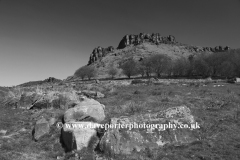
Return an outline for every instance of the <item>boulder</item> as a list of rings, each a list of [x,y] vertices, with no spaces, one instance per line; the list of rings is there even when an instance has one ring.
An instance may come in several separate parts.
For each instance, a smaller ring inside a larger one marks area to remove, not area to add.
[[[108,49],[109,52],[113,52],[114,51],[114,47],[113,46],[109,46]]]
[[[59,108],[66,109],[70,108],[74,106],[79,102],[79,98],[76,92],[75,91],[69,92],[62,92],[62,93],[55,91],[51,91],[44,94],[38,96],[38,100],[37,98],[32,104],[28,106],[31,109],[44,109],[52,107],[55,108]]]
[[[31,109],[46,109],[51,107],[51,104],[48,100],[48,99],[41,98],[35,102],[32,106]]]
[[[97,145],[99,141],[97,134],[96,127],[93,127],[98,125],[97,123],[87,122],[71,122],[71,124],[64,124],[61,135],[61,137],[63,141],[63,143],[67,151],[80,150],[81,150],[84,148],[91,149],[89,150],[94,150]],[[75,127],[72,126],[75,124]]]
[[[169,34],[168,39],[170,42],[175,42],[175,37],[171,35],[170,36]]]
[[[149,33],[145,35],[144,39],[149,40],[151,39],[151,35]]]
[[[53,117],[49,119],[49,125],[51,126],[55,124],[57,120],[55,120],[57,119]]]
[[[104,98],[106,96],[100,92],[96,92],[96,98]]]
[[[89,97],[95,97],[96,95],[96,91],[84,90],[82,90],[81,93],[86,96]]]
[[[32,106],[36,101],[42,97],[43,96],[34,92],[25,92],[27,93],[23,93],[20,98],[19,103],[19,105],[23,108],[28,108]]]
[[[147,82],[144,80],[138,79],[134,79],[136,80],[132,80],[131,83],[132,84],[142,84]]]
[[[104,120],[105,118],[104,110],[105,106],[96,101],[92,99],[85,98],[82,102],[79,103],[73,108],[68,109],[64,114],[64,122],[75,121],[85,121],[87,120],[96,122],[100,122]]]
[[[230,47],[228,46],[227,45],[224,49],[225,51],[230,50]]]
[[[151,150],[160,148],[167,144],[179,146],[190,143],[194,141],[197,141],[199,137],[197,135],[195,129],[178,129],[170,128],[166,129],[163,125],[166,124],[170,126],[172,124],[178,125],[183,124],[187,124],[189,125],[195,122],[194,118],[191,114],[190,109],[185,106],[180,106],[178,107],[174,107],[157,113],[153,113],[138,115],[136,115],[129,117],[112,118],[110,122],[110,126],[117,126],[115,127],[109,127],[102,137],[99,145],[101,150],[107,155],[114,155],[118,154],[129,155],[135,152],[143,152],[147,147]],[[131,124],[135,125],[135,129],[134,126],[128,127],[125,126]],[[159,127],[154,126],[156,123]],[[143,127],[145,123],[145,128]],[[153,127],[151,128],[151,124]]]
[[[95,81],[98,85],[100,82],[97,78]]]
[[[150,84],[155,82],[157,81],[153,78],[151,78],[148,80],[148,84],[149,82]]]
[[[41,119],[37,121],[35,126],[34,129],[34,138],[36,141],[40,139],[39,138],[48,133],[49,133],[50,129],[50,127],[48,121],[44,118]]]
[[[240,78],[236,78],[236,83],[240,83]]]
[[[0,135],[2,136],[6,135],[7,131],[8,130],[0,130]]]

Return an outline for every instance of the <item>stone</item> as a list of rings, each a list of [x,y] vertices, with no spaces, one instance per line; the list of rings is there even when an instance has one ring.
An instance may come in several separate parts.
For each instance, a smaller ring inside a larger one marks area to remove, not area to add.
[[[240,78],[236,78],[236,82],[239,83],[240,83]]]
[[[96,98],[104,98],[106,96],[100,92],[96,92]]]
[[[103,98],[106,96],[100,92],[92,91],[88,90],[84,90],[80,92],[82,93],[80,94],[82,94],[88,97],[99,98]]]
[[[22,128],[17,132],[26,132],[27,130],[28,129]]]
[[[62,80],[54,78],[55,77],[50,77],[46,79],[45,78],[44,82],[54,83],[59,82],[63,81]]]
[[[189,125],[195,122],[194,118],[191,114],[190,109],[185,106],[180,106],[176,107],[173,107],[166,110],[155,113],[143,114],[139,115],[135,115],[128,117],[127,116],[116,118],[112,118],[110,121],[110,125],[117,127],[109,127],[101,139],[99,145],[101,150],[107,155],[114,155],[118,154],[129,155],[135,152],[144,152],[145,148],[149,148],[150,150],[162,148],[164,145],[169,144],[179,146],[190,143],[194,141],[198,141],[198,136],[196,133],[196,129],[164,129],[164,127],[150,128],[149,124],[153,125],[156,124],[160,125],[161,124],[187,124]],[[135,124],[135,126],[138,124],[143,125],[135,128],[118,127],[122,125],[128,125],[130,124]],[[145,123],[146,127],[144,129],[143,127]]]
[[[87,148],[91,150],[94,150],[99,141],[97,134],[96,127],[93,126],[97,126],[100,124],[89,122],[71,122],[71,124],[74,124],[82,127],[78,127],[72,128],[74,127],[68,127],[68,125],[64,125],[62,130],[61,137],[63,141],[63,143],[67,150],[68,151],[78,150],[79,151],[83,149],[83,148]],[[90,127],[91,126],[93,127]]]
[[[51,126],[55,124],[56,120],[57,119],[53,117],[49,119],[49,125]]]
[[[153,78],[150,78],[148,81],[149,84],[152,84],[157,81]]]
[[[7,133],[7,130],[0,130],[0,135],[4,135],[3,136]]]
[[[132,84],[142,84],[147,82],[144,80],[138,79],[134,79],[136,80],[132,80],[131,83]]]
[[[109,52],[113,52],[114,51],[114,47],[113,46],[109,46],[108,49]]]
[[[41,98],[41,95],[33,92],[25,92],[27,93],[23,93],[21,96],[19,101],[19,105],[23,108],[27,108],[31,107],[33,103],[34,103],[39,99]]]
[[[75,121],[83,121],[90,120],[96,122],[100,122],[104,120],[105,118],[105,114],[104,112],[105,106],[96,101],[92,99],[85,98],[85,100],[79,103],[73,108],[68,109],[64,114],[64,122]]]
[[[170,36],[169,34],[168,39],[170,42],[175,42],[175,37],[171,35]]]
[[[48,133],[49,133],[50,129],[50,127],[48,121],[44,118],[41,119],[37,121],[35,126],[34,129],[34,138],[36,141],[40,139],[39,138]]]
[[[149,40],[151,39],[151,35],[150,34],[146,34],[144,38],[144,39]]]
[[[230,50],[230,47],[228,46],[227,45],[224,49],[225,51]]]
[[[30,108],[35,109],[46,109],[51,107],[51,105],[47,99],[44,99],[42,98],[38,100],[32,105],[32,107]]]
[[[88,97],[95,97],[96,95],[96,91],[84,90],[82,90],[81,93],[82,94]]]
[[[97,78],[95,81],[98,85],[100,82]]]

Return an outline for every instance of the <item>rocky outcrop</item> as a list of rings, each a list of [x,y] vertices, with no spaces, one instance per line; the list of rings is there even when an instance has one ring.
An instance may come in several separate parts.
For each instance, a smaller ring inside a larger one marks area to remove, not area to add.
[[[134,124],[138,127],[133,128],[125,127],[114,127],[110,128],[106,131],[101,139],[100,144],[100,148],[105,154],[109,155],[113,155],[120,154],[129,155],[135,152],[143,152],[147,147],[151,150],[160,148],[167,144],[179,146],[190,143],[194,141],[198,141],[198,137],[196,133],[195,134],[195,129],[183,128],[167,128],[164,129],[163,125],[175,124],[177,126],[182,124],[191,126],[190,125],[195,123],[195,120],[190,111],[190,109],[185,106],[181,106],[177,107],[174,107],[158,113],[152,113],[140,115],[136,115],[129,117],[112,118],[109,125],[116,126]],[[149,127],[156,124],[160,127]],[[143,127],[145,123],[145,129]],[[140,124],[142,126],[140,129]]]
[[[57,83],[62,81],[62,80],[54,78],[55,77],[50,77],[46,79],[45,78],[44,82],[53,83]]]
[[[91,54],[89,59],[88,64],[89,65],[102,58],[103,57],[104,57],[109,53],[113,52],[114,51],[114,47],[110,46],[107,48],[103,48],[99,46],[100,47],[95,48]]]
[[[145,42],[146,42],[157,45],[161,44],[165,44],[178,45],[185,46],[185,48],[191,52],[195,53],[196,52],[200,53],[201,52],[220,52],[230,50],[230,47],[228,46],[224,47],[222,46],[210,47],[206,47],[190,46],[183,44],[177,42],[175,37],[172,35],[167,36],[163,36],[158,33],[151,33],[153,34],[145,33],[141,33],[137,35],[132,34],[128,34],[123,37],[118,46],[117,49],[122,49],[128,46],[134,46],[142,44]],[[102,57],[104,57],[109,53],[114,52],[114,47],[111,46],[107,48],[103,48],[99,46],[100,47],[95,48],[91,54],[88,62],[88,65],[90,65],[102,59]],[[117,56],[121,54],[118,52],[113,54],[113,55]],[[139,59],[140,62],[143,59]]]
[[[186,46],[186,50],[187,49],[192,52],[221,52],[230,50],[230,47],[229,46],[223,47],[224,46],[209,47],[205,47],[191,46]]]
[[[120,42],[117,48],[118,49],[122,49],[126,47],[126,46],[133,45],[138,45],[143,43],[144,42],[151,42],[155,44],[164,43],[175,43],[176,41],[174,36],[170,35],[166,37],[162,37],[159,33],[145,34],[147,33],[141,33],[138,35],[125,35],[123,38]]]

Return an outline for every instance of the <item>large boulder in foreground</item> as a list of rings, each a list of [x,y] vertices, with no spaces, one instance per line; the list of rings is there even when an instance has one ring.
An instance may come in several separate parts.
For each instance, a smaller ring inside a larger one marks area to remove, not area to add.
[[[147,148],[151,150],[157,149],[167,144],[178,145],[187,144],[198,140],[195,129],[183,129],[177,128],[173,129],[169,128],[168,129],[164,128],[163,124],[174,124],[178,126],[181,124],[186,124],[190,126],[195,123],[194,117],[191,114],[190,110],[185,106],[181,106],[177,107],[174,107],[158,113],[150,114],[136,115],[129,117],[112,118],[110,123],[112,126],[106,131],[101,139],[100,144],[100,149],[107,155],[115,155],[120,154],[129,155],[135,152],[143,152]],[[142,125],[142,127],[134,128],[123,128],[117,125],[124,125],[133,124],[137,124]],[[150,126],[155,124],[159,124],[156,128],[152,127],[152,130]],[[143,128],[144,123],[146,128]],[[112,127],[116,125],[118,127]]]
[[[34,129],[34,138],[36,141],[40,139],[39,138],[48,133],[49,133],[50,129],[50,126],[48,122],[45,118],[43,118],[37,121],[35,126]]]
[[[83,121],[89,121],[100,122],[104,120],[105,118],[104,107],[106,107],[93,99],[89,99],[85,97],[84,98],[81,102],[80,102],[73,108],[68,109],[65,113],[64,116],[64,121],[65,123],[71,121],[76,121],[74,122]]]
[[[97,133],[96,129],[98,125],[97,123],[87,122],[68,122],[70,123],[65,123],[63,128],[62,131],[61,137],[63,141],[64,146],[65,146],[67,151],[77,150],[81,150],[84,148],[86,148],[90,150],[94,150],[97,145],[99,141],[99,138],[97,137]]]

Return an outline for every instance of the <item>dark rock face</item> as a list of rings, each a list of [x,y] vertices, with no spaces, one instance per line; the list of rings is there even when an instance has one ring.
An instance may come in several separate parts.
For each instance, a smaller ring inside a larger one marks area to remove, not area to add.
[[[100,47],[95,48],[91,54],[89,60],[88,65],[89,65],[102,58],[103,57],[104,57],[109,53],[113,52],[114,51],[114,47],[112,46],[107,47],[109,48],[103,48],[99,46]]]
[[[170,35],[167,37],[163,37],[158,33],[147,34],[145,33],[141,33],[138,35],[125,35],[121,41],[120,42],[117,48],[118,49],[122,49],[126,47],[126,46],[133,45],[138,45],[144,42],[151,42],[156,44],[163,43],[175,43],[176,41],[174,36]]]

